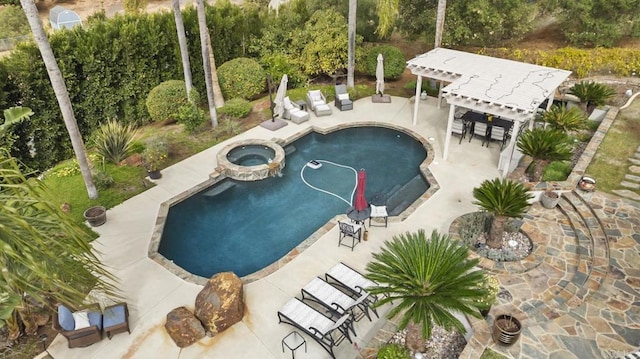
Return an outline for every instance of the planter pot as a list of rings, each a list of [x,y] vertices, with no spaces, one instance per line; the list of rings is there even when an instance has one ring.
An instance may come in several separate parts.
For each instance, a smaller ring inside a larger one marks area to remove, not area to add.
[[[479,311],[482,316],[482,317],[486,319],[489,313],[490,313],[491,307],[491,306],[489,307],[484,309],[480,309]]]
[[[148,175],[150,179],[156,180],[161,178],[162,176],[160,170],[157,170],[153,171],[148,171]]]
[[[541,194],[540,201],[543,207],[550,209],[555,208],[559,202],[560,198],[559,194],[555,192],[551,191],[546,191]]]
[[[96,227],[101,225],[106,222],[106,211],[105,207],[101,206],[95,206],[87,209],[83,214],[85,219],[92,227]]]
[[[508,346],[513,345],[518,339],[520,335],[522,327],[518,319],[510,315],[503,314],[496,316],[494,323],[492,335],[493,339],[496,343],[501,345]]]

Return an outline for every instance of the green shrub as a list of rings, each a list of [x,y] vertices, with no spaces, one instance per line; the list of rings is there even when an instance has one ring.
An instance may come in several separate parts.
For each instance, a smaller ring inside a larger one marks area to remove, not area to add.
[[[114,119],[111,119],[100,127],[93,135],[93,142],[98,153],[101,156],[106,160],[115,164],[118,164],[131,154],[131,145],[136,136],[137,132],[131,125],[122,125]]]
[[[431,87],[428,79],[423,79],[421,86],[421,91],[426,91],[428,95],[435,96],[437,96],[439,92],[439,86],[437,83],[435,87]],[[411,80],[404,85],[404,88],[413,92],[415,92],[416,84],[417,86],[417,81],[415,80]]]
[[[178,111],[182,106],[189,104],[184,81],[178,80],[170,80],[161,83],[152,89],[147,96],[146,103],[147,109],[153,122],[162,122],[175,119],[175,117]],[[197,92],[194,89],[194,92],[197,96]]]
[[[410,354],[409,350],[405,347],[398,344],[386,344],[381,346],[377,354],[377,359],[410,359]]]
[[[25,14],[20,6],[14,6],[10,5],[0,9],[0,38],[9,38],[26,35],[30,35],[31,31]]]
[[[385,79],[394,80],[399,79],[406,67],[406,60],[401,50],[396,47],[388,45],[373,46],[369,51],[365,59],[364,69],[361,71],[370,76],[375,76],[376,72],[378,54],[382,54],[384,61],[384,71]]]
[[[93,180],[95,185],[99,190],[103,190],[108,188],[112,186],[115,182],[113,177],[108,173],[105,171],[100,170],[93,174]]]
[[[191,104],[187,104],[179,108],[177,115],[176,115],[178,123],[182,124],[187,132],[192,133],[201,128],[206,121],[206,115],[204,111],[203,111],[195,105]]]
[[[220,138],[224,136],[234,136],[240,133],[241,129],[240,123],[236,120],[229,118],[225,118],[220,121],[218,126],[215,130],[215,134],[216,138]]]
[[[239,98],[235,98],[225,102],[225,106],[219,109],[218,108],[218,112],[232,119],[236,119],[243,118],[247,116],[251,113],[252,107],[250,102],[246,100]]]
[[[146,145],[142,155],[144,163],[144,167],[149,171],[153,171],[160,170],[165,163],[168,158],[169,149],[165,139],[161,138],[152,138]]]
[[[562,181],[566,180],[572,169],[570,162],[566,161],[553,161],[546,166],[543,174],[542,181]]]
[[[225,98],[239,98],[250,99],[264,91],[266,87],[266,73],[257,61],[247,58],[236,58],[221,65],[218,69],[218,78],[221,89]]]

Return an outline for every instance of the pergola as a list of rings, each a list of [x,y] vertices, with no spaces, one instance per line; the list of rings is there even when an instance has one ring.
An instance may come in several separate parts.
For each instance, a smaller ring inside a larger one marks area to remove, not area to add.
[[[556,89],[571,75],[569,71],[442,48],[436,48],[407,62],[407,66],[413,74],[418,76],[416,88],[416,99],[419,98],[423,77],[449,83],[446,87],[442,88],[440,94],[450,105],[443,155],[443,160],[447,159],[454,115],[458,106],[477,112],[489,114],[513,121],[513,136],[503,152],[509,154],[507,162],[499,164],[504,174],[508,173],[515,146],[517,136],[522,125],[530,120],[530,127],[540,105],[548,99],[547,110],[552,103]],[[412,124],[417,125],[419,101],[415,100]]]

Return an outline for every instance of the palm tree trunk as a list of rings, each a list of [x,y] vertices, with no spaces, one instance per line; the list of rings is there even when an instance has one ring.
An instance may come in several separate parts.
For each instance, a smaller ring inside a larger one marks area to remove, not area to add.
[[[355,85],[354,81],[355,61],[355,48],[356,24],[357,0],[349,0],[348,27],[348,53],[347,76],[347,86],[352,89]]]
[[[213,51],[210,36],[207,31],[207,41],[209,53],[210,67],[212,83],[213,94],[214,98],[214,102],[215,108],[219,108],[224,106],[225,104],[224,98],[220,87],[219,82],[217,75],[217,70]]]
[[[541,180],[542,178],[544,169],[546,165],[549,161],[539,160],[534,160],[533,163],[533,169],[532,180],[533,182],[537,182]]]
[[[420,352],[424,351],[426,343],[425,339],[423,338],[422,331],[420,326],[412,322],[407,325],[407,332],[405,340],[406,340],[406,345],[410,350],[415,351],[420,351]]]
[[[65,125],[69,134],[74,152],[78,162],[85,185],[90,199],[94,199],[98,198],[98,193],[93,181],[92,175],[87,156],[85,146],[76,121],[68,91],[55,58],[42,24],[39,17],[37,8],[33,0],[20,0],[33,34],[36,43],[39,49],[45,65],[56,97],[60,108]]]
[[[183,69],[185,85],[187,96],[190,102],[192,101],[191,97],[192,85],[192,77],[189,57],[186,36],[185,32],[184,25],[181,13],[179,0],[172,0],[172,3],[178,38],[179,43]]]
[[[501,248],[502,244],[502,239],[504,232],[504,228],[507,218],[506,216],[495,216],[492,221],[489,233],[486,244],[491,248],[498,249],[496,248]]]
[[[208,33],[208,29],[206,23],[204,0],[196,0],[197,9],[197,13],[199,28],[203,66],[205,76],[205,80],[208,104],[212,126],[213,128],[217,127],[217,117],[214,102],[213,88],[211,74],[211,67],[209,53],[209,46],[207,45]]]
[[[442,35],[444,26],[446,7],[446,0],[438,0],[437,11],[436,23],[435,38],[434,48],[440,48],[442,40]]]

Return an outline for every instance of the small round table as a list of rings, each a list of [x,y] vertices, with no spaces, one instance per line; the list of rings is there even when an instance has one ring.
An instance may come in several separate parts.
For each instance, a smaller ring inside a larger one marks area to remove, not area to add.
[[[354,206],[347,208],[346,214],[348,218],[357,224],[361,224],[366,230],[365,224],[365,220],[370,217],[371,211],[370,207],[367,207],[361,211],[356,210]]]

